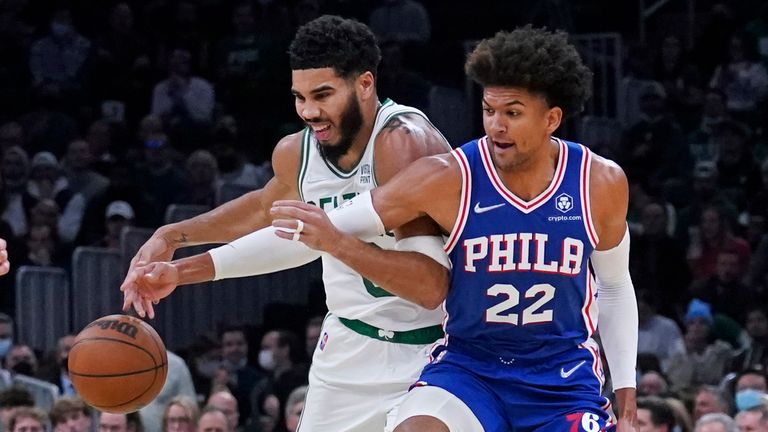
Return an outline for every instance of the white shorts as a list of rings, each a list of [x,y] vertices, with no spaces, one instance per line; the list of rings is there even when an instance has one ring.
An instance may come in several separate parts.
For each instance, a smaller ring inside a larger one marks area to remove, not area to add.
[[[423,367],[428,363],[430,351],[433,345],[417,345],[399,344],[382,341],[358,334],[340,323],[337,317],[329,314],[325,320],[318,345],[315,350],[309,374],[309,386],[304,408],[297,432],[367,432],[392,431],[397,417],[397,410],[412,384],[417,381]]]

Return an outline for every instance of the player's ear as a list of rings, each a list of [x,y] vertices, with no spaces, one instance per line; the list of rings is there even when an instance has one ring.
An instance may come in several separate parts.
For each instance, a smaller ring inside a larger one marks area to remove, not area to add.
[[[545,116],[547,132],[548,134],[552,134],[560,126],[563,116],[563,112],[561,108],[554,106],[556,107],[549,108]]]
[[[355,84],[356,84],[356,88],[359,93],[362,100],[366,100],[372,97],[376,97],[375,80],[373,75],[370,71],[366,71],[357,77]]]

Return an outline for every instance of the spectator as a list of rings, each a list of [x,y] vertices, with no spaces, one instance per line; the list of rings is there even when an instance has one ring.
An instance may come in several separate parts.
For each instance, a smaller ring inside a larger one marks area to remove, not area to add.
[[[733,359],[731,370],[735,372],[740,372],[752,369],[757,369],[768,370],[768,315],[761,305],[753,305],[747,309],[745,325],[745,328],[751,340],[750,345],[742,351]]]
[[[720,391],[715,386],[701,386],[695,394],[693,412],[693,420],[696,421],[704,415],[714,413],[728,413],[729,411],[728,404],[723,397]]]
[[[675,420],[674,413],[665,400],[657,397],[640,397],[637,402],[637,420],[638,432],[673,432],[676,425]]]
[[[768,391],[768,382],[765,373],[760,370],[749,370],[743,372],[737,377],[734,390],[734,399],[736,406],[737,412],[746,410],[765,405],[768,401],[766,394]]]
[[[305,343],[307,358],[311,360],[312,359],[316,348],[320,339],[324,317],[320,316],[315,316],[308,321],[305,328]]]
[[[182,127],[189,122],[207,123],[211,121],[215,96],[214,88],[208,81],[200,77],[192,75],[191,64],[191,55],[189,49],[177,48],[172,51],[169,58],[168,78],[158,83],[154,88],[151,110],[151,114],[164,118],[166,124],[173,128],[178,126]]]
[[[738,322],[743,322],[744,318],[742,315],[750,303],[754,301],[754,296],[746,285],[740,281],[745,269],[736,251],[727,249],[719,252],[717,256],[715,273],[707,279],[693,283],[691,287],[691,297],[697,298],[713,306],[714,313],[724,314]]]
[[[64,177],[58,161],[51,152],[39,152],[32,157],[30,177],[27,186],[27,193],[32,197],[38,200],[50,199],[54,200],[59,209],[63,209],[57,223],[56,231],[60,240],[64,243],[69,243],[73,242],[80,228],[85,207],[85,197],[79,193],[73,193],[70,188],[68,180]]]
[[[143,432],[143,427],[138,413],[134,412],[124,414],[101,412],[99,418],[98,432]]]
[[[742,211],[746,206],[746,198],[754,195],[761,189],[762,181],[760,168],[755,160],[749,145],[751,132],[745,125],[732,121],[724,121],[715,129],[713,137],[719,154],[717,165],[718,173],[718,185]]]
[[[95,244],[95,246],[102,247],[115,250],[119,250],[121,246],[121,234],[124,228],[132,226],[135,218],[135,214],[130,204],[124,201],[114,201],[108,205],[105,214],[105,219],[106,233],[102,240]]]
[[[667,232],[668,222],[668,210],[664,204],[657,200],[651,200],[642,208],[641,221],[641,233],[631,233],[632,247],[630,251],[630,268],[636,291],[644,291],[655,306],[655,310],[668,317],[677,317],[684,301],[688,298],[686,290],[691,280],[687,265],[685,248]],[[665,361],[664,356],[660,356],[660,360]]]
[[[162,389],[152,402],[139,411],[144,432],[162,432],[162,413],[167,403],[177,397],[185,397],[195,401],[197,397],[190,372],[184,360],[172,351],[167,351],[168,365],[168,373]]]
[[[33,408],[35,403],[33,396],[25,389],[18,387],[8,387],[1,391],[0,392],[0,421],[2,424],[2,430],[7,431],[11,430],[9,424],[11,417],[18,408],[23,407]]]
[[[146,195],[150,196],[156,208],[154,222],[158,224],[162,222],[165,210],[169,205],[176,202],[179,197],[189,193],[189,184],[185,174],[171,159],[172,149],[167,136],[163,135],[156,135],[142,143],[146,162],[140,170],[140,184]]]
[[[272,392],[278,399],[282,407],[285,403],[287,397],[294,388],[307,384],[308,368],[306,364],[301,362],[303,355],[297,336],[292,332],[285,330],[273,330],[266,333],[261,339],[261,350],[259,354],[259,366],[268,372],[272,385]]]
[[[86,136],[92,158],[92,162],[91,166],[96,172],[105,177],[109,177],[115,164],[118,162],[116,154],[111,153],[114,151],[111,127],[105,120],[97,120],[89,126]]]
[[[739,412],[735,417],[735,421],[739,432],[768,432],[768,409],[762,405]]]
[[[698,226],[691,230],[692,234],[687,253],[691,273],[700,280],[705,280],[716,273],[718,256],[724,251],[736,254],[738,258],[738,270],[740,274],[745,273],[750,257],[749,244],[744,239],[733,236],[727,216],[723,210],[712,204],[701,209],[700,221]]]
[[[738,432],[735,423],[731,417],[725,414],[719,413],[705,415],[697,420],[694,431],[697,432]]]
[[[195,401],[185,396],[177,396],[169,401],[163,413],[163,432],[194,432],[196,428],[199,411],[199,409]]]
[[[675,416],[675,421],[679,429],[678,432],[693,432],[693,422],[689,410],[685,404],[679,399],[671,397],[668,397],[664,399],[672,410]]]
[[[206,408],[211,407],[215,408],[224,413],[227,419],[228,427],[228,431],[235,431],[240,430],[238,427],[240,417],[236,398],[228,391],[224,390],[222,391],[218,391],[210,395],[206,404]]]
[[[90,167],[93,161],[93,157],[88,142],[82,139],[76,139],[69,144],[66,155],[64,165],[67,173],[69,184],[73,192],[82,194],[86,202],[89,202],[105,192],[109,185],[109,180],[96,172]]]
[[[50,413],[50,418],[53,428],[53,432],[92,432],[91,425],[92,424],[90,407],[84,403],[82,399],[72,396],[59,398],[55,401]],[[104,432],[99,426],[100,432]]]
[[[688,135],[688,143],[692,157],[695,162],[707,161],[714,162],[718,159],[719,150],[714,141],[714,134],[719,125],[730,118],[726,108],[726,97],[724,93],[716,89],[709,89],[704,98],[704,104],[701,116],[697,128]]]
[[[729,60],[718,66],[715,70],[710,82],[710,86],[722,90],[727,96],[727,106],[730,112],[738,118],[748,121],[753,119],[751,114],[768,93],[768,73],[765,68],[758,60],[756,43],[752,37],[745,33],[734,34],[730,39],[730,44],[728,52]]]
[[[685,324],[686,328],[685,337],[686,352],[674,355],[670,360],[667,374],[673,391],[683,391],[691,389],[703,384],[717,384],[725,373],[732,357],[732,350],[729,345],[724,342],[714,339],[712,332],[714,321],[709,305],[695,298],[689,305],[685,318]]]
[[[14,341],[14,322],[12,318],[7,314],[0,312],[0,358],[5,358],[10,349],[13,345]]]
[[[378,77],[377,90],[381,97],[393,99],[399,103],[416,107],[426,112],[429,107],[429,96],[431,84],[422,77],[422,75],[408,68],[405,62],[403,48],[400,42],[391,41],[382,44],[382,60]]]
[[[285,406],[285,424],[288,432],[295,432],[297,431],[308,389],[308,386],[301,386],[293,390],[288,397]]]
[[[218,168],[216,160],[212,154],[206,150],[197,150],[188,157],[185,165],[186,171],[186,176],[189,180],[190,184],[190,191],[185,195],[179,198],[178,203],[185,204],[203,205],[212,208],[216,206],[217,200],[216,196],[221,182],[218,176]]]
[[[220,177],[223,183],[237,186],[248,187],[255,189],[263,186],[272,176],[271,164],[267,162],[259,166],[248,162],[242,152],[237,149],[238,133],[238,127],[235,119],[230,116],[223,116],[218,120],[213,133],[213,144],[211,150],[216,158],[220,173]]]
[[[639,354],[647,353],[655,355],[660,363],[662,371],[666,371],[675,356],[683,354],[686,350],[681,331],[676,322],[667,317],[659,315],[655,311],[658,301],[656,297],[645,291],[640,291],[637,295],[639,318],[638,349]]]
[[[35,407],[19,407],[12,413],[8,421],[8,432],[44,432],[48,430],[48,417],[44,411]]]
[[[38,368],[38,360],[36,355],[30,347],[22,344],[18,344],[11,347],[4,360],[4,364],[5,368],[15,373],[32,377],[36,375]]]
[[[41,365],[38,377],[57,386],[62,395],[68,396],[72,396],[76,395],[76,391],[69,376],[68,369],[68,356],[71,349],[74,344],[75,339],[75,335],[66,335],[59,338],[57,342],[57,347],[51,360],[46,364]],[[88,411],[85,415],[91,415]]]
[[[258,384],[266,378],[264,373],[248,364],[248,358],[249,346],[243,329],[238,327],[232,327],[222,330],[220,338],[223,368],[214,379],[214,391],[228,388],[237,400],[240,417],[240,426],[244,426],[251,418],[252,410],[251,403],[252,393],[255,388],[263,388]]]
[[[655,83],[646,85],[640,96],[640,119],[629,127],[622,135],[622,154],[620,160],[629,177],[642,178],[652,187],[659,187],[669,180],[678,177],[682,177],[689,165],[690,157],[681,127],[677,122],[666,110],[666,94],[661,84]]]
[[[65,91],[80,91],[83,83],[86,63],[91,53],[91,42],[80,34],[75,27],[70,9],[59,9],[54,12],[50,22],[50,33],[33,44],[30,51],[30,58],[29,63],[34,85],[52,84]]]
[[[30,164],[26,151],[19,147],[11,147],[4,152],[2,156],[2,164],[0,171],[3,182],[3,190],[5,205],[2,217],[11,227],[14,235],[19,238],[25,235],[28,230],[28,223],[26,213],[27,208],[31,205],[32,200],[26,196],[26,184],[29,178]]]
[[[371,28],[380,41],[391,41],[425,43],[429,41],[431,34],[430,16],[423,5],[414,0],[383,0],[380,5],[371,12],[369,23]]]
[[[655,371],[650,371],[643,374],[638,382],[638,393],[643,396],[656,396],[660,397],[666,395],[668,391],[668,385],[664,377],[659,373]]]
[[[207,407],[202,410],[197,426],[197,432],[233,432],[235,429],[231,429],[226,416],[222,411],[214,407]]]

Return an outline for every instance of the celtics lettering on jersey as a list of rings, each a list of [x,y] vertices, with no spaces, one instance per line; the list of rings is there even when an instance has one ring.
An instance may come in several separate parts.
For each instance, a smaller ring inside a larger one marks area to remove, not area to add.
[[[351,193],[342,194],[341,197],[336,196],[326,197],[321,197],[316,204],[314,201],[307,201],[308,204],[316,205],[326,212],[327,212],[336,208],[341,204],[353,198],[359,194],[356,192],[349,192]],[[376,285],[371,281],[364,277],[363,278],[363,283],[368,293],[372,296],[377,298],[391,296],[395,295]],[[388,232],[386,235],[391,237],[394,235]],[[374,246],[379,247],[376,243],[369,243]]]
[[[420,111],[386,100],[378,109],[370,138],[358,162],[353,166],[342,169],[325,159],[311,130],[307,128],[302,137],[299,168],[297,181],[301,200],[316,205],[327,212],[332,210],[358,194],[371,190],[377,186],[375,152],[376,138],[390,119],[400,115],[424,115]],[[439,324],[445,315],[440,311],[426,310],[413,303],[391,294],[364,278],[346,264],[327,254],[321,256],[323,267],[323,281],[326,293],[326,303],[331,313],[349,319],[358,319],[376,327],[399,331],[409,330]],[[386,250],[395,249],[395,238],[389,234],[364,240]]]

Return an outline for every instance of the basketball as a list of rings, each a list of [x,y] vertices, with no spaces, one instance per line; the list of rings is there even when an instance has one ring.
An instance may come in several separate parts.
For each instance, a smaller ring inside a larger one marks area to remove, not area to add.
[[[156,331],[149,325],[140,319],[125,315],[110,315],[98,319],[86,326],[77,336],[69,354],[68,361],[69,374],[74,387],[86,403],[102,411],[113,413],[127,413],[135,411],[150,403],[157,395],[165,383],[168,367],[165,346]]]

